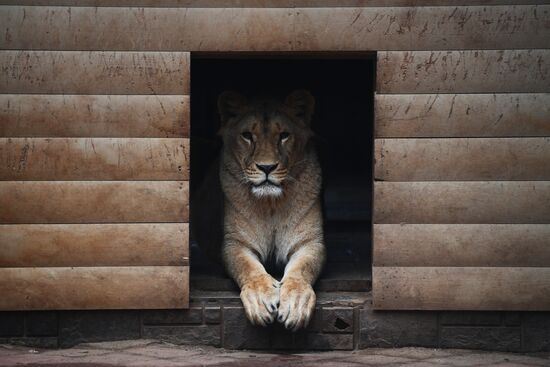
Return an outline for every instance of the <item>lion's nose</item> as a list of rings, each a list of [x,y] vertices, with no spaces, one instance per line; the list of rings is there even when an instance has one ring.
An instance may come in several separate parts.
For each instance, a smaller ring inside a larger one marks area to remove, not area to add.
[[[277,168],[278,164],[265,165],[263,164],[256,164],[256,167],[267,175],[273,171]]]

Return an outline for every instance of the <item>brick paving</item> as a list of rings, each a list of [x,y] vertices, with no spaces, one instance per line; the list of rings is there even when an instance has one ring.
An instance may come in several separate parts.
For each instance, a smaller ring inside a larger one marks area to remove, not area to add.
[[[251,367],[258,366],[297,367],[321,366],[325,367],[338,366],[346,367],[371,366],[485,366],[550,366],[550,353],[528,354],[520,354],[457,349],[405,348],[390,349],[376,348],[352,351],[279,353],[254,351],[232,351],[211,347],[182,346],[151,340],[122,341],[82,344],[68,349],[35,349],[27,347],[10,345],[0,345],[0,366],[51,367],[98,367],[121,366],[163,367],[180,366],[220,366]]]

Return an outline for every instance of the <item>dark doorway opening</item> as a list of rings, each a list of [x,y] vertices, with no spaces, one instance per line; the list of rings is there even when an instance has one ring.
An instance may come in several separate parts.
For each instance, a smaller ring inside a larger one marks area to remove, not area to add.
[[[277,55],[235,54],[193,55],[191,66],[191,192],[198,190],[208,169],[219,154],[221,142],[217,135],[219,120],[216,104],[219,94],[227,90],[237,91],[249,97],[268,93],[282,98],[295,89],[307,89],[314,95],[316,104],[312,125],[323,173],[323,187],[322,196],[327,264],[316,286],[319,291],[371,291],[371,277],[373,162],[373,134],[375,59],[374,54],[358,54],[348,55],[344,53],[336,55]],[[195,290],[233,290],[237,287],[225,274],[222,267],[209,261],[197,243],[191,240],[191,287]],[[202,204],[193,201],[193,194],[190,206]],[[218,223],[213,218],[213,226]]]

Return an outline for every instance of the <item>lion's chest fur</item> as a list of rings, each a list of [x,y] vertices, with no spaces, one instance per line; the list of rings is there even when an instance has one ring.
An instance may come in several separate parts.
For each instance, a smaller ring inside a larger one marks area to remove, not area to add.
[[[312,238],[318,238],[322,242],[322,225],[319,193],[320,189],[320,170],[316,161],[312,161],[302,173],[297,181],[286,187],[284,197],[276,199],[261,199],[254,197],[246,186],[240,184],[232,177],[221,172],[221,180],[225,198],[224,221],[225,242],[230,241],[233,237],[246,244],[258,254],[263,262],[273,259],[280,264],[285,264],[294,248],[303,242]]]
[[[239,207],[234,207],[234,202],[226,206],[225,221],[226,233],[237,232],[240,238],[244,238],[249,245],[258,253],[263,261],[267,261],[271,258],[282,264],[286,263],[288,255],[294,246],[307,237],[310,228],[307,227],[308,217],[311,211],[315,211],[318,205],[314,200],[306,204],[300,200],[288,198],[285,203],[278,203],[278,205],[272,205],[265,203],[259,203],[253,198],[248,203],[241,202]]]

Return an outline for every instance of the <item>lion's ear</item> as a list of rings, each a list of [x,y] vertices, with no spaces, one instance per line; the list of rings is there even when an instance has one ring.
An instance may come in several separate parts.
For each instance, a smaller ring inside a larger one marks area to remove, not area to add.
[[[295,116],[303,120],[307,124],[311,123],[311,118],[313,114],[315,105],[315,99],[309,91],[305,90],[295,90],[287,96],[285,100],[285,104]]]
[[[221,94],[218,99],[218,109],[221,118],[222,124],[226,123],[230,118],[238,116],[246,111],[248,103],[246,97],[236,92],[230,91],[226,91]]]

